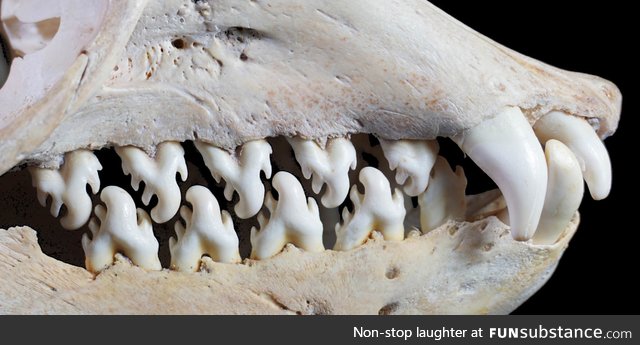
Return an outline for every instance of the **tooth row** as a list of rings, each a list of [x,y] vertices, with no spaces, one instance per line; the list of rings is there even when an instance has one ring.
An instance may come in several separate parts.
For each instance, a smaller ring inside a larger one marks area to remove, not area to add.
[[[158,145],[155,157],[151,157],[139,148],[128,146],[115,148],[122,161],[122,170],[127,175],[131,175],[131,185],[135,190],[139,190],[140,182],[144,180],[145,186],[142,197],[142,202],[148,206],[153,195],[157,195],[158,203],[151,211],[151,216],[154,221],[161,223],[169,221],[177,212],[180,206],[181,195],[179,187],[175,178],[178,172],[183,182],[188,177],[188,173],[184,156],[184,150],[179,142],[166,142]]]

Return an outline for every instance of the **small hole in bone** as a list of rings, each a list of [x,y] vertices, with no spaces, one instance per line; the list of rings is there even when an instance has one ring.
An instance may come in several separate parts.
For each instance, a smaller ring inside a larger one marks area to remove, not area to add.
[[[392,279],[396,279],[399,276],[400,272],[398,268],[394,266],[395,267],[392,267],[388,268],[385,274],[386,278],[392,280]]]
[[[378,315],[391,315],[395,312],[396,312],[399,307],[399,303],[395,302],[394,303],[390,303],[384,306],[378,311]]]
[[[171,42],[172,46],[178,49],[184,49],[186,44],[185,45],[185,41],[183,39],[179,38],[180,39],[176,39]]]
[[[240,60],[243,61],[247,61],[248,59],[248,57],[245,53],[241,53],[240,56]]]

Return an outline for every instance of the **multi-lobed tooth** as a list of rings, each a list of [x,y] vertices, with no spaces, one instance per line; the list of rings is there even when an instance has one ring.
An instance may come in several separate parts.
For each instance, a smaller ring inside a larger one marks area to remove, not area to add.
[[[270,214],[268,219],[263,213],[259,214],[258,219],[260,226],[260,231],[254,227],[251,230],[251,241],[252,247],[251,258],[258,259],[263,259],[271,257],[281,251],[287,243],[291,243],[307,251],[316,252],[324,250],[324,246],[322,241],[323,225],[320,219],[318,205],[312,197],[306,198],[304,191],[298,180],[290,173],[280,171],[273,177],[272,186],[278,192],[279,198],[277,202],[269,191],[266,196],[264,203]]]
[[[226,183],[223,196],[230,202],[234,191],[238,192],[239,200],[234,209],[237,216],[244,219],[249,218],[257,214],[262,207],[265,191],[259,174],[263,171],[267,179],[271,177],[271,165],[270,156],[273,150],[266,140],[256,140],[244,144],[237,155],[203,142],[196,142],[195,145],[215,180],[220,183],[223,178]]]
[[[466,206],[465,192],[467,181],[462,167],[458,166],[454,172],[444,157],[438,156],[433,167],[429,184],[425,192],[418,197],[418,201],[420,208],[420,223],[422,232],[426,233],[440,226],[450,220],[465,220]]]
[[[513,238],[522,241],[530,239],[534,234],[539,222],[544,202],[547,184],[547,171],[544,154],[532,128],[518,107],[508,107],[491,119],[487,120],[457,136],[453,138],[460,147],[499,187],[505,198],[509,214],[509,221]]]
[[[180,206],[181,194],[176,179],[176,174],[180,174],[181,179],[185,182],[188,175],[184,154],[184,150],[179,142],[166,142],[158,145],[156,155],[152,158],[141,149],[131,146],[119,147],[115,149],[122,161],[122,170],[127,175],[131,175],[131,186],[137,191],[141,181],[146,182],[141,201],[148,206],[153,195],[157,195],[158,203],[151,211],[151,216],[155,222],[162,223],[169,221],[177,212]]]
[[[170,238],[169,246],[171,255],[171,268],[181,271],[197,271],[200,266],[200,261],[203,255],[208,255],[215,261],[225,263],[240,263],[239,242],[230,214],[226,211],[221,212],[218,202],[214,196],[205,186],[193,186],[188,189],[185,197],[186,201],[190,203],[193,207],[181,206],[180,214],[186,225],[183,225],[179,220],[175,225],[176,238]]]
[[[589,188],[592,199],[599,200],[606,198],[610,192],[612,180],[611,165],[609,156],[605,146],[591,126],[585,119],[559,112],[551,112],[537,121],[534,127],[535,132],[539,139],[543,144],[552,139],[558,140],[567,146],[575,155],[579,163],[586,182]]]
[[[364,195],[358,192],[356,185],[352,186],[350,196],[354,209],[352,214],[345,208],[343,212],[343,222],[336,225],[336,239],[335,250],[348,250],[363,244],[373,231],[379,231],[386,240],[400,241],[404,239],[404,220],[406,212],[404,205],[404,198],[401,192],[397,188],[393,194],[389,182],[382,172],[372,167],[365,167],[360,171],[359,178],[364,187]]]
[[[158,256],[159,244],[153,233],[152,222],[148,214],[143,209],[136,209],[134,201],[128,193],[119,187],[110,186],[103,189],[99,197],[105,205],[97,205],[94,210],[96,217],[91,219],[89,223],[89,228],[92,234],[91,240],[86,233],[82,238],[82,244],[86,257],[86,269],[93,272],[99,272],[111,265],[117,252],[125,255],[135,264],[145,269],[152,270],[158,270],[162,269]]]
[[[396,182],[403,187],[404,192],[409,196],[418,196],[426,190],[429,182],[430,172],[436,161],[439,149],[438,141],[412,140],[398,140],[392,141],[380,139],[380,143],[385,157],[389,163],[390,170],[396,170]]]
[[[59,214],[62,204],[66,206],[67,214],[61,218],[61,225],[67,230],[76,230],[88,222],[92,209],[92,201],[86,190],[87,183],[94,194],[98,193],[100,186],[98,172],[102,167],[98,159],[90,150],[77,150],[66,154],[62,165],[59,170],[34,167],[29,168],[33,185],[37,190],[37,197],[41,205],[46,207],[47,197],[51,197],[50,213],[56,218]]]
[[[326,184],[327,188],[321,199],[322,204],[328,208],[334,208],[339,206],[345,199],[349,191],[349,170],[355,170],[357,162],[356,151],[351,141],[345,138],[340,138],[328,139],[324,148],[314,141],[296,137],[287,139],[294,151],[296,159],[300,164],[304,178],[308,179],[312,178],[312,189],[317,195],[321,192],[322,186]]]

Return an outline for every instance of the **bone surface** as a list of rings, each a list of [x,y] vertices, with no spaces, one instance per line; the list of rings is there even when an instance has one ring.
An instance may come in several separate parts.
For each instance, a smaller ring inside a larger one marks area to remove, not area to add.
[[[85,224],[89,219],[92,209],[92,201],[86,190],[88,184],[94,194],[98,193],[100,186],[98,171],[103,168],[95,155],[91,151],[79,150],[65,154],[65,163],[59,170],[34,167],[29,169],[32,176],[33,184],[36,188],[39,202],[42,206],[46,206],[47,196],[51,197],[50,213],[55,217],[57,217],[63,204],[66,206],[67,214],[61,218],[61,224],[65,229],[76,230]]]
[[[269,144],[264,140],[257,140],[244,144],[241,148],[239,154],[231,153],[217,147],[197,141],[196,145],[212,175],[218,183],[223,179],[226,183],[224,193],[226,200],[231,201],[234,191],[238,193],[239,200],[234,209],[239,218],[248,218],[256,215],[262,206],[264,195],[264,188],[260,175],[262,171],[267,178],[271,178],[271,166],[270,157],[272,150]]]
[[[151,270],[161,270],[161,265],[157,255],[159,245],[153,233],[152,224],[148,214],[143,209],[137,209],[131,197],[123,190],[117,187],[109,186],[102,191],[100,197],[106,206],[97,205],[95,209],[96,218],[92,218],[88,225],[92,235],[91,240],[86,233],[82,239],[82,245],[86,255],[86,269],[92,272],[98,272],[108,267],[114,262],[116,253],[124,253],[135,264],[143,268]]]
[[[279,172],[273,177],[272,187],[278,192],[279,198],[277,202],[269,191],[265,198],[265,205],[270,214],[268,220],[262,213],[257,217],[260,224],[260,229],[252,228],[251,233],[252,252],[251,257],[257,259],[266,259],[280,252],[288,242],[307,251],[318,252],[325,250],[322,240],[323,225],[319,217],[319,210],[316,201],[312,198],[307,199],[300,184],[294,176],[286,172]]]
[[[170,238],[171,268],[181,271],[197,271],[200,267],[200,260],[203,255],[207,255],[216,262],[229,263],[240,263],[240,255],[238,249],[239,242],[230,214],[226,211],[221,212],[217,200],[205,186],[193,186],[186,192],[186,201],[190,203],[193,207],[182,206],[179,213],[187,226],[182,225],[180,221],[176,222],[175,227],[177,238]]]

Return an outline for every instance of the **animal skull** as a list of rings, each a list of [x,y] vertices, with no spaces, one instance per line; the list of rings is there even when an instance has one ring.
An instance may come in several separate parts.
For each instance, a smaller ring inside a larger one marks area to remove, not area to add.
[[[577,227],[584,178],[594,199],[606,198],[611,184],[610,160],[601,140],[616,131],[622,96],[613,84],[596,77],[559,70],[507,49],[473,31],[425,1],[299,1],[295,0],[143,1],[96,0],[55,2],[2,0],[0,14],[9,55],[13,57],[7,80],[0,92],[0,173],[28,165],[42,205],[50,198],[52,215],[57,216],[64,204],[62,226],[72,231],[88,224],[91,234],[82,238],[88,271],[45,256],[36,245],[35,232],[23,227],[0,232],[0,271],[8,282],[0,289],[3,311],[18,313],[440,313],[508,313],[522,303],[548,279]],[[466,178],[461,168],[453,169],[441,155],[435,138],[451,138],[501,189],[465,196]],[[139,201],[118,186],[106,186],[104,148],[116,151],[135,191],[144,182]],[[171,264],[159,271],[158,236],[175,226],[176,237],[170,240]],[[251,259],[239,260],[250,244]],[[34,285],[25,296],[18,287]],[[108,295],[111,304],[95,303]]]

